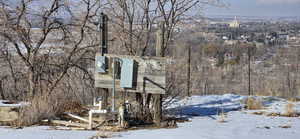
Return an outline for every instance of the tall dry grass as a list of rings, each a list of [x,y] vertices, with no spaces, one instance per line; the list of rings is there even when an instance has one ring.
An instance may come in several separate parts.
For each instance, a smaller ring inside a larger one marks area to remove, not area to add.
[[[296,111],[295,110],[295,106],[292,102],[288,102],[285,107],[285,111],[283,115],[289,117],[296,117],[297,115]]]
[[[77,106],[81,104],[75,103],[73,101],[67,98],[63,95],[53,95],[48,97],[46,96],[36,96],[29,101],[30,105],[22,107],[19,112],[19,118],[17,122],[16,123],[17,126],[28,126],[36,124],[39,124],[41,120],[48,119],[53,119],[59,116],[72,108],[68,108],[73,106],[74,103]]]
[[[249,110],[256,110],[263,109],[263,105],[260,99],[257,99],[253,97],[248,97],[246,103],[246,108]]]
[[[36,96],[38,97],[35,97],[31,100],[29,105],[22,108],[20,110],[19,120],[17,122],[18,126],[29,126],[35,124],[44,119],[55,117],[56,113],[58,112],[57,107],[58,109],[58,103],[56,102],[51,102],[52,99],[50,99],[46,97],[40,96]]]

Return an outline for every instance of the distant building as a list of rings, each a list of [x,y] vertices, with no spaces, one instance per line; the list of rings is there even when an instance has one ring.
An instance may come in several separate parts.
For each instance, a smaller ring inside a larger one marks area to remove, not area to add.
[[[278,38],[281,39],[285,40],[289,40],[289,34],[287,33],[278,33]]]
[[[223,36],[222,39],[225,40],[229,40],[229,37],[225,36]]]
[[[238,40],[225,40],[224,43],[226,45],[233,45],[238,44]]]
[[[237,19],[236,15],[235,18],[232,22],[229,23],[229,27],[234,28],[239,28],[240,27],[240,23]]]

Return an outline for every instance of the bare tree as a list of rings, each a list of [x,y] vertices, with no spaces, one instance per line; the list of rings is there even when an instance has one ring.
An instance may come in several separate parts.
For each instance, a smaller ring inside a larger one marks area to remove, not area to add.
[[[153,40],[155,38],[155,32],[159,27],[159,23],[163,22],[165,29],[165,36],[163,50],[163,57],[173,37],[174,30],[178,23],[193,16],[193,15],[201,13],[201,8],[205,5],[219,3],[215,0],[151,0],[107,0],[107,6],[105,6],[104,11],[111,17],[112,25],[113,38],[116,38],[120,45],[121,50],[124,49],[127,54],[134,55],[148,55],[147,50],[156,48],[151,46],[155,44]],[[198,12],[190,12],[191,8],[192,9]]]
[[[15,5],[10,4],[5,1],[1,1],[0,16],[3,17],[0,23],[1,28],[0,32],[0,36],[3,37],[9,46],[11,51],[10,53],[15,53],[22,62],[18,66],[24,66],[26,71],[26,76],[28,83],[28,96],[32,97],[37,94],[37,92],[49,95],[56,89],[59,84],[70,71],[75,68],[85,71],[87,70],[79,64],[85,59],[89,59],[93,49],[97,46],[95,41],[89,41],[89,34],[95,33],[94,25],[89,23],[90,20],[96,10],[97,6],[96,2],[89,0],[84,0],[80,1],[81,7],[74,7],[76,8],[80,8],[81,14],[74,15],[70,10],[72,5],[63,0],[55,0],[47,1],[47,4],[41,9],[37,9],[33,6],[35,2],[40,2],[42,1],[23,0]],[[70,21],[63,21],[59,17],[62,13],[66,13],[71,16]],[[38,20],[39,29],[34,29],[35,20]],[[10,58],[6,60],[10,63]]]

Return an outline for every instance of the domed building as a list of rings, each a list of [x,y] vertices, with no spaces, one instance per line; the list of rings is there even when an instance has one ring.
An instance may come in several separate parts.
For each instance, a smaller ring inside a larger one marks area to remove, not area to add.
[[[240,23],[237,19],[236,15],[235,18],[232,22],[229,23],[229,27],[234,28],[239,28],[240,27]]]

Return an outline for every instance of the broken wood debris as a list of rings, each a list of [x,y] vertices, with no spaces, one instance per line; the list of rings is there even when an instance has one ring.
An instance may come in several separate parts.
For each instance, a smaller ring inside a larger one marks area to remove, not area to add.
[[[63,125],[69,127],[70,126],[75,127],[79,127],[87,129],[88,125],[88,124],[77,123],[68,121],[58,120],[51,120],[50,123],[59,125]]]
[[[89,120],[76,115],[69,113],[64,113],[67,115],[71,117],[72,118],[77,119],[84,122],[89,123]]]

